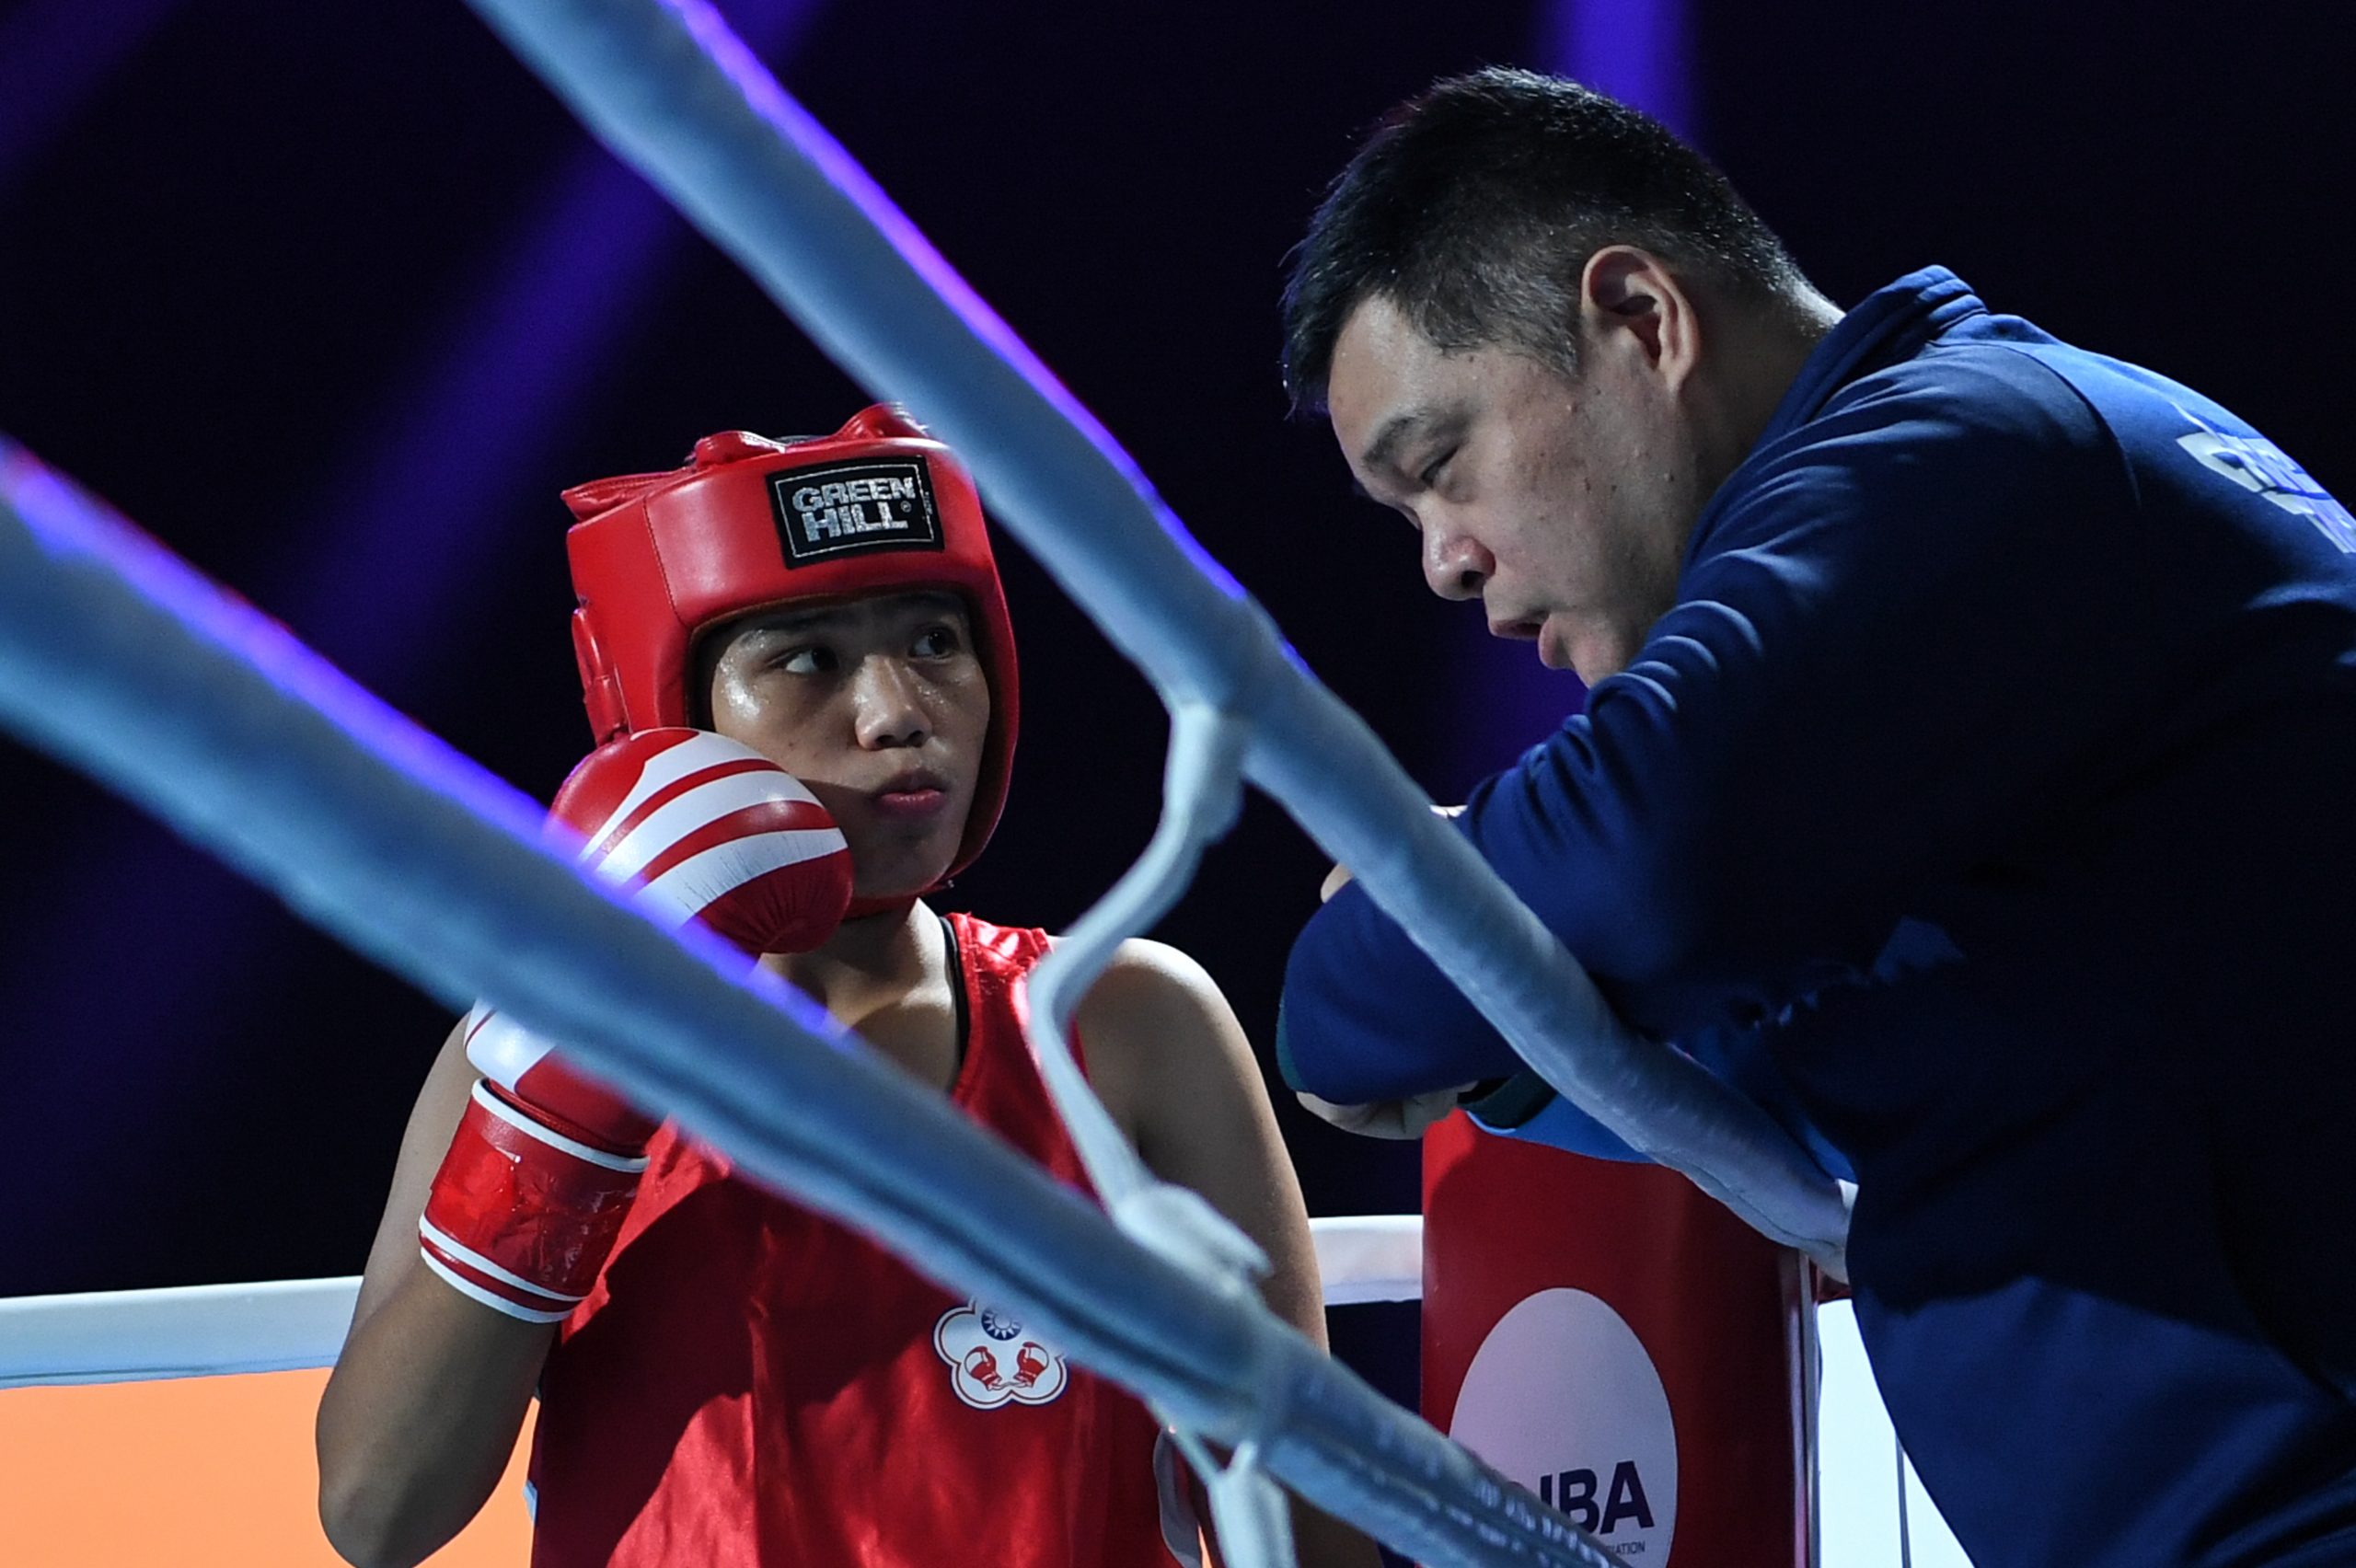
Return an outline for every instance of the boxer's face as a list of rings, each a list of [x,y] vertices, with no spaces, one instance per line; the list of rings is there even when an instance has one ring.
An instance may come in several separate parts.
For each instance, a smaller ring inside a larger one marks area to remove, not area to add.
[[[1327,388],[1332,422],[1357,482],[1371,498],[1404,514],[1422,535],[1422,571],[1434,592],[1450,599],[1480,599],[1494,636],[1532,640],[1542,662],[1593,682],[1627,665],[1653,623],[1670,607],[1686,538],[1707,490],[1674,386],[1664,377],[1657,346],[1609,317],[1597,337],[1583,331],[1576,378],[1503,346],[1444,353],[1386,299],[1369,298],[1353,313],[1337,340]]]
[[[754,747],[806,783],[838,823],[851,849],[858,896],[886,897],[918,892],[938,881],[953,862],[974,797],[990,712],[990,695],[962,601],[949,593],[910,593],[790,605],[750,615],[709,637],[700,651],[714,731]]]

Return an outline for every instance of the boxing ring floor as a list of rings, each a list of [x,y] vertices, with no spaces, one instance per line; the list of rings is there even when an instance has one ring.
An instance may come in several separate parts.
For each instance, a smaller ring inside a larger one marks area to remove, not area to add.
[[[356,1277],[0,1300],[0,1559],[14,1568],[169,1563],[193,1568],[309,1568],[336,1562],[317,1524],[311,1426],[320,1391],[351,1317]],[[1969,1568],[1968,1560],[1910,1470],[1901,1517],[1895,1443],[1845,1301],[1818,1309],[1822,1361],[1819,1431],[1819,1568]],[[1421,1218],[1411,1215],[1313,1219],[1329,1309],[1421,1297]],[[479,1518],[431,1561],[440,1568],[515,1568],[528,1559],[530,1527],[522,1494],[528,1421],[513,1461]]]

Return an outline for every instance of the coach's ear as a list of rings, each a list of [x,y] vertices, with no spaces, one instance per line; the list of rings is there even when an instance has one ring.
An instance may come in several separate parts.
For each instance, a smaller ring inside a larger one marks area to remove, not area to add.
[[[1580,348],[1583,377],[1590,362],[1600,355],[1603,367],[1660,377],[1673,393],[1692,374],[1700,350],[1699,324],[1691,293],[1664,259],[1635,246],[1612,245],[1595,251],[1583,269],[1580,294]]]

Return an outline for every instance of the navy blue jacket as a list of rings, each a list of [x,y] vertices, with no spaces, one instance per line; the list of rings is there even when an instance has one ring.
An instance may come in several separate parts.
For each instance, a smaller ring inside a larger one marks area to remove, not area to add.
[[[1981,1568],[2356,1562],[2356,523],[2301,469],[2228,411],[2182,386],[1991,312],[1954,275],[1934,268],[1905,277],[1853,310],[1811,356],[1757,444],[1698,518],[1671,608],[1627,670],[1595,686],[1587,710],[1475,792],[1461,826],[1634,1024],[1679,1043],[1750,1092],[1860,1188],[1850,1251],[1862,1332],[1901,1438]],[[1282,1041],[1294,1084],[1346,1102],[1516,1072],[1513,1055],[1401,932],[1352,888],[1313,918],[1292,954]],[[1606,1155],[1626,1150],[1559,1104],[1542,1116],[1553,1138]]]

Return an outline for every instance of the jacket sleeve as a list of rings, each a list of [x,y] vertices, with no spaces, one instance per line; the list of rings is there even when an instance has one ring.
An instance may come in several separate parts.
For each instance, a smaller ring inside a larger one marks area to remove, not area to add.
[[[1475,791],[1459,824],[1507,882],[1590,972],[1623,1019],[1659,1036],[1754,1025],[1790,1001],[1865,970],[1923,886],[1978,864],[2093,765],[2141,700],[2132,651],[2154,634],[2137,575],[2134,496],[2117,444],[2068,384],[2027,357],[1992,349],[1928,371],[1918,363],[1855,383],[1798,431],[1763,444],[1699,520],[1675,603],[1628,669],[1596,685],[1586,711]],[[1284,1004],[1285,1069],[1296,1087],[1346,1103],[1508,1074],[1512,1053],[1413,942],[1353,884],[1312,917],[1290,955]]]

